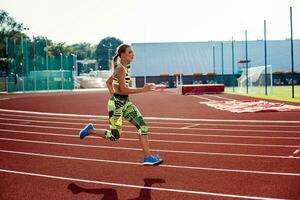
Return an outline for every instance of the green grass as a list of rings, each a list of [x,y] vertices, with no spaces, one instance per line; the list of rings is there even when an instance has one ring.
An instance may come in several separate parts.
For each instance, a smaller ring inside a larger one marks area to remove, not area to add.
[[[257,87],[249,88],[249,92],[250,93],[246,94],[246,89],[243,89],[241,92],[241,89],[237,88],[235,88],[235,92],[233,92],[233,88],[231,87],[226,87],[225,89],[225,93],[233,94],[237,94],[241,95],[254,97],[266,99],[270,99],[275,100],[292,102],[296,102],[300,103],[300,85],[296,85],[298,86],[295,86],[295,98],[292,98],[292,87],[290,86],[273,86],[271,92],[269,87],[268,89],[268,95],[265,95],[265,87]]]

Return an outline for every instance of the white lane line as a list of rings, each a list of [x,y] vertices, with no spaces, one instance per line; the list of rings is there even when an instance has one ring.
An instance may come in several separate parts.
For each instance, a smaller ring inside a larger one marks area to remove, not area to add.
[[[242,132],[269,133],[300,133],[300,129],[299,131],[279,130],[272,130],[252,129],[232,129],[218,128],[214,129],[210,128],[187,128],[187,130],[193,130],[212,131],[217,131],[222,132],[226,131],[233,132]],[[64,127],[42,126],[35,125],[31,125],[12,123],[0,123],[0,125],[13,126],[25,126],[29,127],[46,128],[52,128],[63,129],[72,130],[72,129]],[[58,123],[59,124],[71,124],[82,125],[86,125],[86,123],[82,123],[62,122],[58,122],[38,121],[28,120],[18,119],[14,119],[14,121],[23,121],[40,122],[52,124]],[[182,130],[182,128],[178,127],[169,127],[159,126],[157,127],[153,126],[149,126],[149,128],[152,132],[152,129],[166,129],[170,130],[171,129],[178,130]],[[108,126],[108,124],[94,124],[97,126],[101,126],[107,128]],[[123,125],[123,127],[136,128],[132,125]]]
[[[242,138],[261,139],[272,139],[289,140],[300,140],[300,137],[277,137],[259,136],[246,136],[228,135],[220,135],[202,134],[196,134],[180,133],[170,132],[168,133],[154,132],[149,133],[152,135],[163,135],[174,136],[174,135],[179,136],[183,136],[202,137],[208,137],[233,138]],[[3,131],[17,132],[38,133],[40,132],[25,131],[21,131],[9,129],[0,129],[0,131]],[[130,131],[122,130],[122,133],[138,134],[137,133],[136,131]],[[62,134],[57,134],[46,132],[48,133],[43,132],[43,133],[51,135],[64,135]],[[75,128],[71,130],[81,130],[79,129],[75,129]],[[69,136],[72,137],[72,135]],[[94,136],[89,136],[92,137]],[[98,136],[97,138],[99,138]]]
[[[171,118],[151,117],[144,117],[145,119],[154,120],[160,120],[179,121],[189,121],[187,122],[196,121],[216,122],[233,122],[252,123],[293,123],[300,124],[300,120],[298,121],[294,121],[274,120],[249,120],[251,119],[245,120],[235,120],[215,119],[205,119],[185,118]],[[40,115],[57,116],[76,117],[93,118],[103,118],[108,119],[108,116],[94,115],[90,115],[72,114],[54,113],[40,112],[26,111],[18,110],[0,109],[0,112],[9,112],[14,113],[31,114]]]
[[[98,181],[84,179],[65,177],[48,175],[44,174],[33,173],[27,172],[17,171],[4,169],[0,169],[0,172],[16,174],[31,176],[47,178],[53,179],[64,180],[81,182],[105,185],[122,187],[133,188],[144,189],[162,191],[173,192],[184,193],[202,195],[216,196],[227,197],[238,198],[249,199],[253,199],[274,200],[280,200],[278,199],[266,197],[246,196],[229,194],[217,193],[199,191],[185,190],[166,188],[151,187],[143,186],[126,184],[110,182]]]
[[[263,171],[249,170],[230,169],[214,168],[202,167],[186,166],[170,165],[162,164],[158,166],[161,167],[166,168],[187,169],[195,170],[214,171],[227,172],[236,173],[240,173],[261,174],[268,175],[285,176],[300,176],[300,173],[278,172]],[[95,162],[112,163],[116,164],[120,164],[137,165],[142,166],[142,163],[134,162],[122,161],[108,160],[100,159],[88,158],[78,157],[68,156],[64,156],[49,154],[34,153],[28,152],[15,151],[0,149],[0,152],[5,153],[16,154],[30,156],[47,157],[52,158],[56,158],[74,160],[90,161]]]
[[[152,132],[151,130],[150,134],[153,135],[157,135],[180,136],[184,136],[201,137],[208,137],[233,138],[241,138],[258,139],[272,139],[289,140],[300,140],[300,137],[284,137],[276,136],[272,137],[268,136],[258,136],[240,135],[242,136],[236,135],[229,135],[223,134],[225,135],[207,134],[201,134],[195,133],[195,134],[172,132],[165,133],[159,132]],[[131,133],[136,134],[136,131],[127,131],[125,130],[121,132],[127,133]]]
[[[267,133],[300,133],[300,130],[295,131],[285,130],[272,130],[254,129],[234,129],[216,128],[190,128],[186,130],[188,130],[211,131],[216,131],[223,132],[227,131],[232,132],[244,132]],[[169,129],[177,130],[182,128],[170,127],[158,127],[150,126],[149,128],[152,132],[152,129],[164,129],[171,130]],[[126,126],[129,127],[133,127],[131,126]]]
[[[9,100],[11,98],[0,98],[0,101],[5,100]]]
[[[165,143],[170,143],[189,144],[195,144],[212,145],[216,145],[235,146],[244,146],[261,147],[265,147],[284,148],[300,148],[300,146],[294,145],[290,145],[270,144],[259,144],[239,143],[232,143],[212,142],[204,142],[194,141],[174,140],[163,140],[153,139],[149,139],[150,142]],[[34,132],[30,131],[21,131],[5,129],[0,129],[0,132],[12,132],[20,134],[24,134],[43,135],[50,136],[69,137],[78,138],[78,135],[62,134]],[[131,141],[139,141],[139,139],[129,138],[123,138],[125,137],[121,138],[118,140]],[[88,138],[97,138],[101,139],[103,138],[91,136]]]
[[[203,152],[191,151],[181,151],[177,150],[157,149],[152,149],[152,151],[164,152],[169,153],[192,154],[200,155],[204,155],[225,156],[246,157],[266,158],[283,159],[300,159],[300,158],[296,157],[280,156],[267,155],[249,154],[244,154],[224,153]],[[30,143],[37,144],[57,145],[66,146],[79,147],[94,148],[107,149],[122,150],[137,151],[141,151],[141,149],[140,148],[120,147],[107,146],[95,145],[87,145],[71,143],[50,142],[34,140],[13,139],[11,138],[0,138],[0,140],[18,142]]]
[[[105,119],[92,119],[94,118],[88,119],[71,118],[63,117],[65,118],[59,117],[46,117],[42,116],[22,115],[6,114],[0,113],[0,116],[5,116],[5,119],[17,119],[15,118],[8,118],[7,116],[13,117],[30,118],[33,120],[32,118],[45,119],[63,120],[72,121],[77,121],[86,123],[88,121],[104,122],[105,124],[109,121]],[[240,126],[249,127],[271,127],[273,128],[278,127],[285,128],[283,127],[292,128],[300,128],[300,126],[288,125],[279,125],[275,124],[271,125],[266,124],[262,125],[258,124],[233,124],[215,123],[200,123],[199,126],[235,126],[242,127]],[[176,124],[176,125],[180,124],[184,125],[195,124],[192,122],[163,122],[151,121],[146,123],[151,124]],[[130,124],[130,122],[124,121],[124,123]]]
[[[49,121],[39,120],[35,120],[29,119],[31,120],[26,119],[22,119],[10,118],[2,118],[0,117],[1,120],[14,121],[19,121],[26,122],[43,123],[56,124],[60,124],[77,125],[85,125],[88,123],[86,122],[87,123],[81,122],[72,122],[56,121]],[[104,122],[106,123],[100,124],[93,124],[96,125],[108,125],[108,121]]]
[[[13,117],[30,118],[47,119],[63,120],[72,121],[82,121],[80,122],[91,120],[102,121],[106,122],[109,120],[105,119],[88,118],[85,117],[77,118],[76,118],[68,116],[69,117],[61,117],[45,116],[41,116],[34,114],[24,114],[20,113],[16,114],[0,113],[0,116],[8,117],[7,116]],[[188,123],[183,123],[186,124],[190,124]]]
[[[105,122],[102,124],[107,124],[109,120],[94,119],[86,119],[84,122],[84,119],[69,118],[51,117],[33,116],[19,115],[1,114],[0,112],[0,116],[9,116],[27,118],[31,118],[31,119],[30,121],[40,122],[57,123],[63,123],[78,124],[80,123],[71,122],[67,122],[69,120],[74,121],[80,121],[82,125],[83,124],[86,124],[88,120],[90,121],[103,122]],[[240,126],[249,127],[265,127],[278,128],[276,127],[285,128],[300,128],[300,126],[286,125],[270,125],[266,124],[262,125],[258,124],[220,124],[222,123],[212,124],[213,123],[205,124],[202,123],[197,125],[202,126],[225,126],[242,127]],[[196,123],[180,122],[150,122],[152,121],[146,123],[151,124],[166,124],[171,125],[169,124],[174,124],[178,125],[179,124],[189,125],[193,125]],[[11,118],[6,117],[0,119],[11,120],[27,120],[25,119]],[[59,120],[61,121],[37,120],[32,118],[45,119],[52,119]],[[124,121],[126,124],[130,124],[130,122]],[[63,122],[60,120],[67,120],[67,121]]]
[[[188,126],[182,127],[179,129],[183,129],[192,128],[198,126],[200,124],[193,124]]]
[[[207,96],[215,97],[221,99],[223,99],[231,101],[236,101],[236,99],[229,98],[223,97],[216,95],[209,95]]]

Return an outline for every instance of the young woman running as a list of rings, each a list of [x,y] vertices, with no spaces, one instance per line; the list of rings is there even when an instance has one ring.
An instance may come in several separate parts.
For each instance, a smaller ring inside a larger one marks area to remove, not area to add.
[[[131,81],[130,76],[130,64],[134,57],[134,53],[131,46],[126,44],[121,44],[117,49],[116,54],[113,59],[113,65],[114,71],[113,75],[109,77],[106,83],[110,93],[112,96],[108,102],[108,109],[110,130],[99,129],[95,129],[92,123],[88,123],[79,133],[80,139],[82,139],[89,135],[99,136],[103,138],[107,139],[111,141],[116,141],[120,138],[123,121],[123,117],[130,122],[138,129],[138,133],[141,146],[143,150],[144,158],[143,165],[156,165],[160,164],[164,161],[156,156],[151,155],[149,148],[148,135],[148,129],[146,124],[141,114],[133,103],[129,99],[130,94],[142,93],[151,91],[155,90],[155,86],[152,84],[146,84],[143,88],[139,89],[130,88],[129,85]]]

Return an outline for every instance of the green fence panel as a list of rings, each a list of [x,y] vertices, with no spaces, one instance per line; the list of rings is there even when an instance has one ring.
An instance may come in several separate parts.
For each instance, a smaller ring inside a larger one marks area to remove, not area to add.
[[[73,71],[74,69],[73,56],[62,55],[54,56],[47,56],[47,48],[46,41],[41,41],[37,42],[31,41],[27,39],[8,39],[7,45],[8,55],[8,63],[7,92],[25,92],[29,91],[58,90],[70,90],[74,89],[74,84]]]

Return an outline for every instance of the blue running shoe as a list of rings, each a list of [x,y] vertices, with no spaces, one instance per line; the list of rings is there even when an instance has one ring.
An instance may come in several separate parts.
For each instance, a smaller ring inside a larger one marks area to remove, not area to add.
[[[85,127],[85,128],[82,129],[79,133],[79,134],[80,139],[84,139],[87,135],[88,136],[91,129],[94,129],[94,127],[92,123],[88,123]]]
[[[164,160],[155,156],[151,155],[152,156],[145,157],[144,160],[143,165],[158,165],[162,163],[163,161]]]

